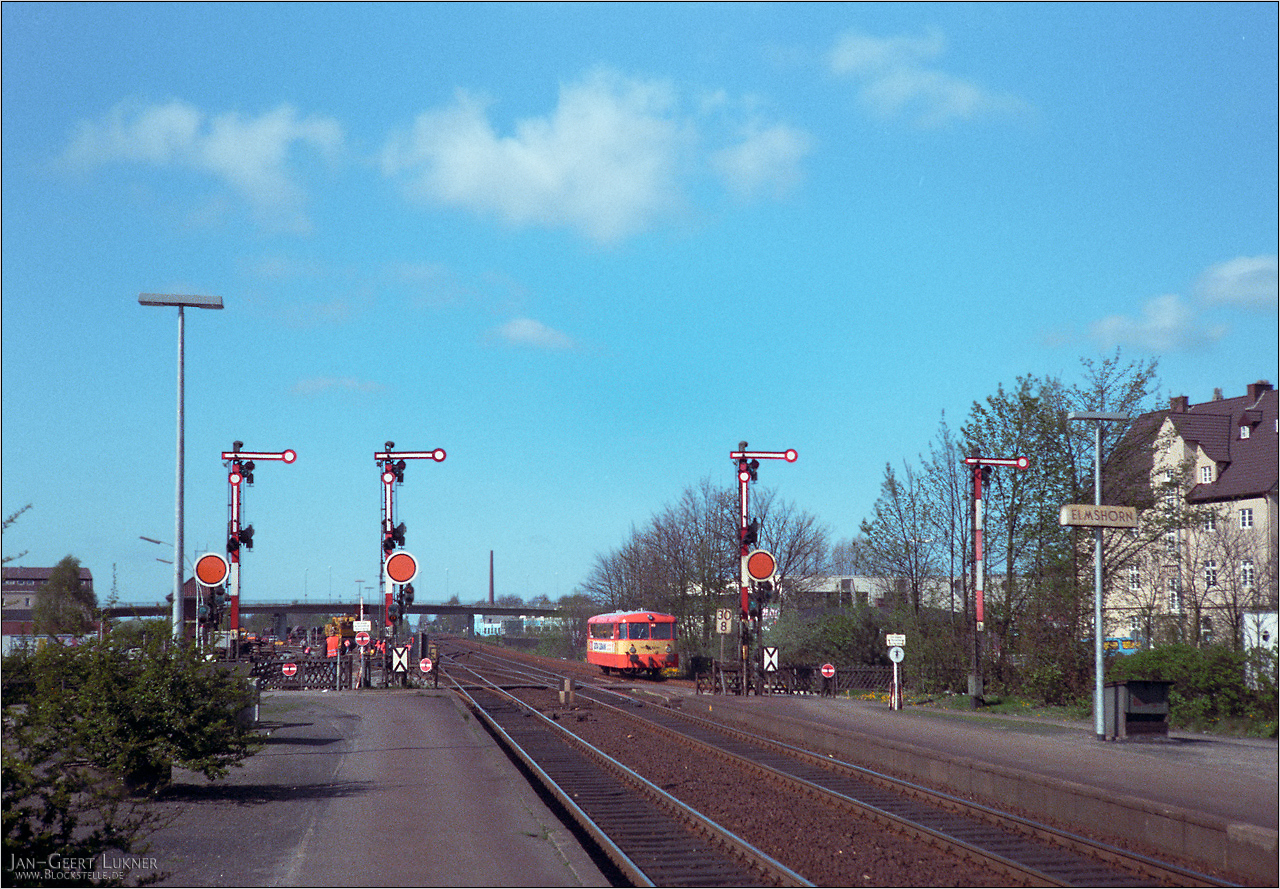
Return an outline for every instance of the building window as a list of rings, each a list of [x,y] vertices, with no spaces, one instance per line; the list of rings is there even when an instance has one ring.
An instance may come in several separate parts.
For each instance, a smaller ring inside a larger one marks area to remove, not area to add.
[[[1204,577],[1206,589],[1217,585],[1217,565],[1215,560],[1208,560],[1203,563],[1204,571]]]
[[[1204,530],[1211,532],[1216,530],[1216,512],[1210,511],[1205,515]]]
[[[1141,589],[1141,571],[1139,565],[1130,565],[1128,569],[1128,581],[1129,589],[1135,591]]]
[[[1166,546],[1169,552],[1175,552],[1178,547],[1178,535],[1176,530],[1170,530],[1165,533]]]
[[[1175,613],[1181,613],[1182,607],[1178,578],[1174,577],[1168,580],[1168,607],[1170,612]]]
[[[1200,481],[1205,484],[1212,483],[1213,479],[1213,467],[1209,466],[1202,466],[1200,469]]]
[[[1253,508],[1240,508],[1240,529],[1249,529],[1253,527]]]
[[[1240,425],[1240,439],[1248,439],[1250,436],[1250,427],[1247,425]]]
[[[1249,559],[1241,560],[1241,578],[1242,586],[1246,588],[1251,588],[1254,584],[1254,565],[1253,560]]]

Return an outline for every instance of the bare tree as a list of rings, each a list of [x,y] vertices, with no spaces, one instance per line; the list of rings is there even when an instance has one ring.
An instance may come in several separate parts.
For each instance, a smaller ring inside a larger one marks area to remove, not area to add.
[[[917,615],[921,608],[923,591],[929,579],[937,576],[939,541],[932,536],[934,504],[928,495],[922,476],[906,463],[900,478],[887,463],[872,520],[863,522],[861,529],[875,574],[887,582],[903,584],[906,601]]]

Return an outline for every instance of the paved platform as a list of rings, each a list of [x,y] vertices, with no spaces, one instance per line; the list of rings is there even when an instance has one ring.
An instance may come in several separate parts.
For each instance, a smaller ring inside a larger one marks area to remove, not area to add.
[[[912,778],[921,783],[1036,812],[1082,827],[1108,829],[1136,839],[1152,850],[1214,863],[1257,885],[1277,886],[1277,820],[1280,766],[1277,740],[1231,739],[1173,731],[1166,741],[1098,741],[1091,723],[1071,723],[916,707],[893,711],[884,703],[805,696],[735,697],[687,695],[682,706],[691,713],[702,712],[743,725],[782,729],[798,742],[863,766]]]
[[[610,885],[566,828],[542,802],[509,759],[450,693],[409,690],[403,692],[311,691],[264,694],[260,717],[269,734],[267,746],[222,780],[211,783],[199,775],[181,774],[159,805],[174,821],[153,837],[151,855],[167,886],[602,886]]]

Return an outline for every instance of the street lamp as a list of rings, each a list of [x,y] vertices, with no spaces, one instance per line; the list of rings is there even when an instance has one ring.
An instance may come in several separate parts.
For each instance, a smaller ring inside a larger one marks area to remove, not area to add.
[[[184,307],[189,307],[221,310],[223,306],[222,298],[217,296],[177,295],[169,294],[139,294],[139,304],[146,306],[176,306],[178,311],[177,382],[177,431],[176,435],[174,581],[172,617],[174,639],[181,639],[184,633],[183,595],[184,492]]]
[[[1103,559],[1102,526],[1094,526],[1095,546],[1095,587],[1094,610],[1095,652],[1094,712],[1096,737],[1100,740],[1105,740],[1103,705],[1104,662],[1103,655],[1102,581]],[[1103,422],[1122,422],[1131,419],[1126,413],[1086,412],[1068,412],[1067,420],[1095,420],[1095,467],[1094,480],[1095,506],[1101,506],[1101,447]]]

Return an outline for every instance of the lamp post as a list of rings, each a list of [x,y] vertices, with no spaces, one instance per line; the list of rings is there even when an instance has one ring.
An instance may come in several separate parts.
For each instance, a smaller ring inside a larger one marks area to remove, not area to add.
[[[184,498],[184,355],[185,351],[184,332],[185,323],[184,308],[189,307],[221,310],[223,306],[222,298],[217,296],[178,295],[166,294],[139,294],[139,304],[146,306],[176,306],[178,311],[177,380],[177,431],[176,436],[174,582],[172,616],[172,631],[175,639],[180,639],[184,634],[183,596]]]
[[[1095,655],[1094,711],[1096,737],[1100,740],[1105,740],[1105,730],[1103,708],[1103,692],[1104,674],[1103,651],[1102,589],[1103,557],[1102,527],[1097,525],[1094,529],[1095,545],[1095,587],[1094,610]],[[1103,422],[1122,422],[1130,419],[1129,415],[1121,413],[1087,412],[1068,412],[1067,420],[1091,420],[1095,422],[1095,467],[1094,480],[1095,506],[1101,506],[1101,447]]]

